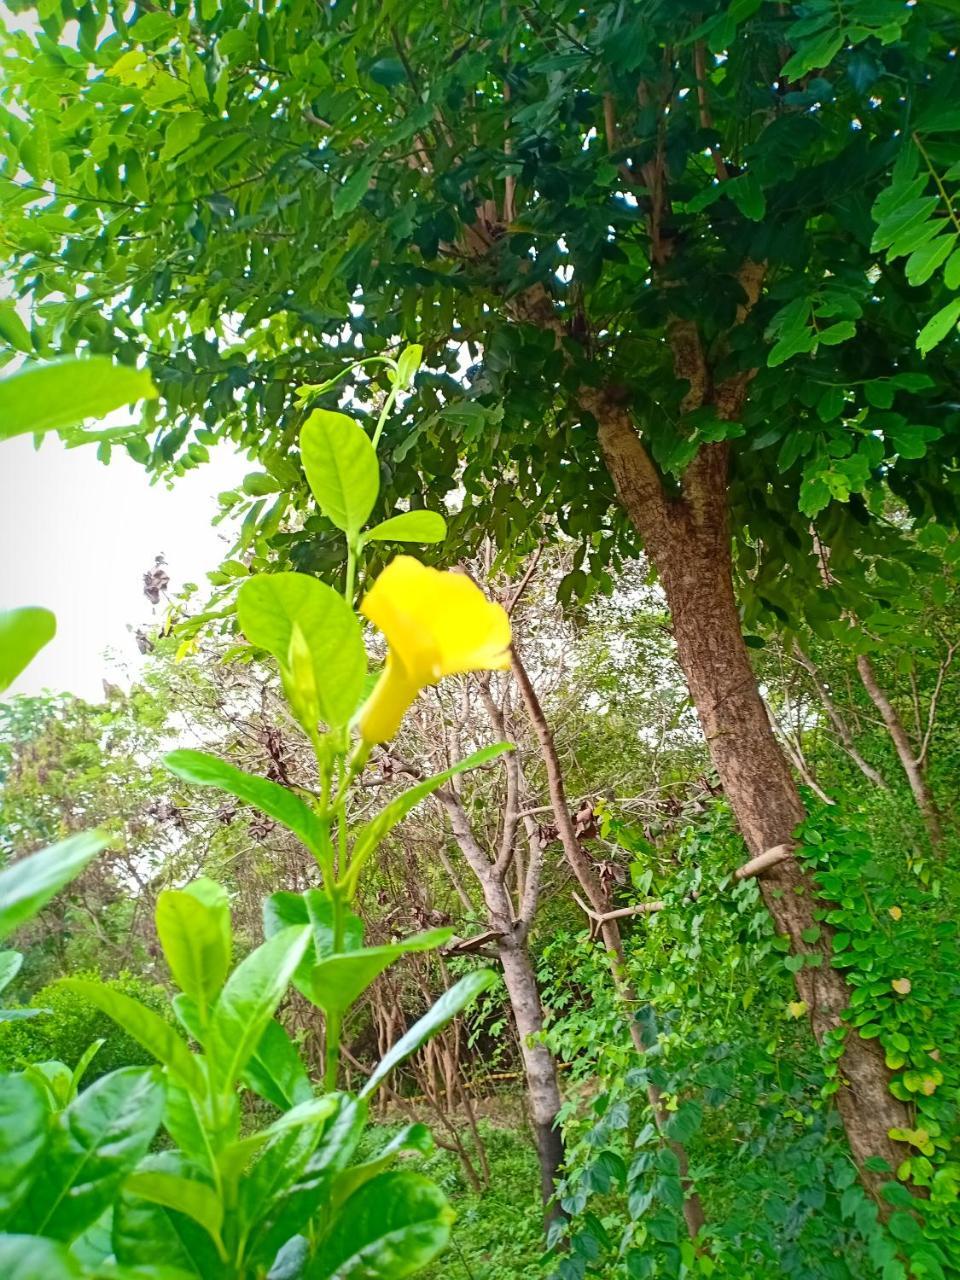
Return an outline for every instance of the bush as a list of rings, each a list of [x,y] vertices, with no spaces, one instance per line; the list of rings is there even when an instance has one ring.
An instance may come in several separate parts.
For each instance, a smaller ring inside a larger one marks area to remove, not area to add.
[[[93,1040],[105,1040],[84,1077],[84,1084],[89,1085],[99,1077],[122,1067],[154,1064],[152,1056],[105,1014],[80,995],[56,981],[38,990],[26,1007],[49,1010],[34,1018],[0,1023],[0,1071],[18,1071],[31,1062],[59,1060],[73,1067]],[[104,984],[112,989],[141,1001],[169,1021],[171,1017],[167,994],[161,986],[125,972]],[[95,971],[71,975],[100,980]]]

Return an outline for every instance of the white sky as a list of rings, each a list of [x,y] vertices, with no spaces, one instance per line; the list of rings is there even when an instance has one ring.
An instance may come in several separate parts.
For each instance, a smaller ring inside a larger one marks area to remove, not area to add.
[[[36,451],[31,436],[19,437],[0,443],[0,609],[42,604],[57,615],[58,633],[7,693],[71,692],[95,702],[103,699],[102,676],[126,688],[141,661],[133,634],[139,624],[159,621],[166,603],[154,608],[144,595],[142,578],[160,552],[166,557],[171,597],[183,582],[192,581],[204,589],[206,572],[215,568],[225,553],[228,526],[210,527],[217,510],[216,493],[237,485],[252,464],[227,450],[211,453],[211,462],[185,474],[170,491],[164,485],[150,485],[147,473],[116,446],[108,467],[96,460],[96,445],[67,450],[52,433]]]

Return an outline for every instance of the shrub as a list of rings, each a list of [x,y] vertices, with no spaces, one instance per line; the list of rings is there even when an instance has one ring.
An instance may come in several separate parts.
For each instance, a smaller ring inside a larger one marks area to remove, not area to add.
[[[97,1039],[105,1040],[83,1078],[86,1086],[104,1074],[123,1067],[153,1064],[154,1058],[110,1018],[80,994],[54,981],[37,991],[27,1007],[50,1011],[34,1018],[0,1023],[0,1070],[17,1071],[32,1061],[59,1060],[72,1067],[76,1064],[90,1043]],[[126,972],[104,983],[109,988],[136,999],[170,1021],[169,1003],[163,987]],[[71,976],[99,979],[94,971]]]

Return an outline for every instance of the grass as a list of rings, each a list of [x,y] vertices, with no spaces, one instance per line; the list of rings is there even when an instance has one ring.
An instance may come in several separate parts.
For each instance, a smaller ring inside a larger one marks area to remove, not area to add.
[[[543,1271],[539,1263],[543,1241],[537,1160],[528,1130],[505,1129],[482,1121],[480,1127],[491,1170],[490,1187],[478,1195],[469,1185],[456,1154],[438,1148],[430,1157],[417,1159],[417,1167],[442,1187],[456,1213],[450,1248],[429,1268],[420,1274],[422,1280],[535,1280],[542,1280]],[[390,1130],[368,1130],[367,1140],[390,1137]]]

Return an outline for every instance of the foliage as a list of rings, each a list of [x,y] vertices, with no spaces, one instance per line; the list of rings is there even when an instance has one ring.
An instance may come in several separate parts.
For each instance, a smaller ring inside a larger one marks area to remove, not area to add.
[[[32,995],[29,1006],[19,1012],[36,1011],[38,1015],[25,1021],[17,1020],[0,1027],[0,1070],[8,1072],[22,1070],[32,1062],[55,1060],[69,1064],[78,1063],[89,1045],[98,1040],[102,1043],[84,1077],[88,1084],[101,1075],[123,1067],[151,1065],[151,1055],[97,1007],[75,990],[57,981],[41,988]],[[104,982],[107,988],[134,999],[169,1020],[167,998],[163,988],[130,972]],[[98,974],[72,970],[72,976],[89,981],[99,978]]]
[[[667,884],[650,845],[612,812],[605,828],[636,854],[631,869],[637,891],[665,897],[665,907],[635,928],[628,943],[628,973],[640,996],[656,1009],[652,1047],[641,1064],[631,1063],[622,1011],[602,996],[564,1008],[578,984],[596,992],[597,950],[582,939],[559,938],[543,952],[547,999],[555,1011],[548,1037],[587,1082],[598,1076],[602,1090],[587,1103],[568,1107],[567,1175],[561,1201],[571,1214],[569,1254],[558,1254],[554,1274],[565,1279],[600,1272],[614,1258],[636,1276],[709,1275],[760,1278],[774,1265],[784,1275],[850,1278],[877,1272],[891,1277],[920,1276],[955,1275],[957,1227],[952,1148],[956,1131],[954,1092],[930,1054],[957,1020],[949,954],[954,926],[941,919],[937,897],[862,846],[855,815],[821,809],[804,827],[804,856],[816,867],[826,901],[817,916],[835,929],[836,962],[852,970],[851,1026],[882,1036],[898,1095],[916,1097],[921,1180],[938,1186],[917,1225],[903,1180],[916,1175],[911,1167],[893,1171],[884,1189],[889,1221],[881,1227],[876,1206],[857,1184],[829,1100],[837,1090],[837,1037],[818,1058],[799,1029],[804,1010],[793,998],[788,975],[795,960],[771,931],[753,882],[733,886],[729,874],[730,821],[721,809],[710,822],[682,833]],[[676,1153],[660,1145],[646,1090],[650,1082],[662,1091],[666,1136],[685,1145],[691,1179],[708,1206],[706,1251],[697,1259],[683,1232],[683,1187]],[[892,985],[916,977],[919,1005]],[[929,957],[929,972],[906,965],[906,956]]]
[[[71,8],[44,6],[41,38],[9,35],[6,247],[18,291],[31,301],[29,344],[148,356],[161,398],[146,405],[146,435],[123,440],[132,455],[164,474],[201,466],[219,439],[254,448],[260,467],[226,503],[244,518],[238,551],[317,572],[342,558],[329,507],[311,511],[297,429],[304,404],[324,404],[333,415],[343,379],[360,359],[367,380],[358,390],[373,416],[394,375],[382,354],[421,334],[427,359],[398,415],[382,427],[391,446],[377,516],[394,517],[400,499],[435,505],[466,479],[451,546],[474,547],[482,530],[514,553],[561,532],[580,544],[562,596],[574,601],[610,584],[637,539],[614,508],[581,387],[619,387],[668,483],[704,445],[726,439],[736,457],[731,498],[746,622],[802,616],[838,630],[844,604],[871,615],[875,594],[855,571],[857,547],[890,560],[905,554],[896,529],[882,519],[884,494],[892,491],[921,523],[956,516],[945,472],[956,445],[955,413],[945,399],[954,334],[921,362],[915,335],[950,327],[955,255],[950,176],[957,162],[953,12],[949,5],[727,3],[652,5],[641,20],[628,6],[551,3],[546,9],[413,5],[388,18],[379,4],[321,10],[304,2],[268,12],[234,0],[228,6],[138,11],[101,42],[108,5],[85,6],[74,47],[62,36]],[[694,318],[724,377],[756,369],[742,420],[725,424],[712,406],[688,413],[664,327]],[[811,517],[834,555],[843,589],[824,601],[810,549]],[[739,315],[744,264],[766,263],[765,290],[749,316]],[[887,230],[898,216],[910,241]],[[284,523],[292,506],[306,519]]]

